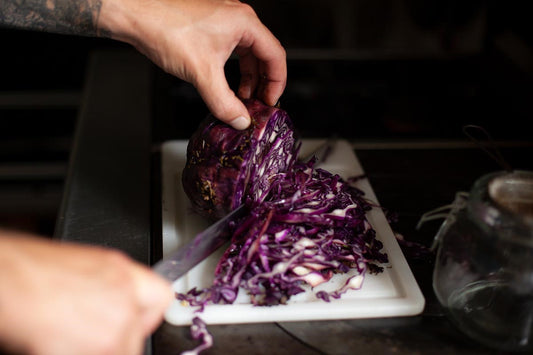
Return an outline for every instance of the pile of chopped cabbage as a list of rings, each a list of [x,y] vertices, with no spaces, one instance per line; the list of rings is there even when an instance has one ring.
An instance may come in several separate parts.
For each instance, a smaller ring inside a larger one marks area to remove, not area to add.
[[[186,294],[179,294],[178,298],[194,306],[202,307],[209,303],[220,304],[230,304],[234,302],[240,288],[249,294],[254,305],[268,306],[286,303],[292,296],[305,291],[304,285],[316,286],[329,280],[335,274],[356,270],[355,275],[350,276],[343,287],[330,293],[322,291],[316,295],[327,302],[331,297],[338,298],[349,289],[360,289],[365,274],[370,267],[374,271],[379,271],[377,264],[387,262],[387,256],[381,252],[382,244],[376,237],[374,230],[364,215],[374,206],[363,197],[363,192],[342,180],[340,176],[319,168],[313,169],[314,160],[306,163],[295,162],[290,170],[278,173],[271,177],[270,187],[265,200],[250,205],[250,213],[237,222],[230,245],[216,267],[214,282],[210,288],[202,290],[193,289]]]
[[[297,161],[298,149],[289,117],[282,109],[265,106],[256,100],[247,100],[246,104],[252,116],[252,126],[246,131],[237,131],[211,117],[204,121],[189,143],[187,162],[184,172],[183,184],[196,212],[208,217],[218,217],[245,203],[250,212],[235,221],[230,244],[216,267],[214,281],[207,289],[193,289],[176,297],[183,302],[202,310],[207,304],[232,304],[236,300],[240,290],[248,294],[252,303],[257,306],[285,305],[294,296],[328,281],[336,274],[346,275],[345,281],[340,288],[329,292],[317,291],[316,297],[327,302],[339,297],[347,291],[361,288],[366,272],[382,272],[380,264],[387,262],[387,255],[382,252],[382,246],[365,214],[376,206],[365,198],[363,192],[337,175],[320,168],[315,168],[316,158],[306,162]],[[204,341],[196,351],[209,347],[212,341],[201,319],[195,317],[193,337]]]

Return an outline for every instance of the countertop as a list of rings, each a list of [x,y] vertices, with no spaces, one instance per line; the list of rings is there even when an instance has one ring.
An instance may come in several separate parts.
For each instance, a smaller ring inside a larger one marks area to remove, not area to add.
[[[84,103],[80,112],[64,197],[55,238],[93,244],[99,244],[123,250],[137,260],[149,265],[159,258],[161,253],[160,178],[159,142],[152,141],[151,109],[149,101],[151,66],[144,57],[126,52],[100,52],[92,55],[84,94]],[[416,260],[407,256],[408,261],[426,299],[426,307],[419,316],[398,318],[208,326],[216,344],[204,354],[347,354],[351,353],[440,354],[482,354],[499,353],[469,340],[451,324],[436,300],[431,285],[433,259]],[[373,141],[355,140],[351,142],[368,176],[381,205],[398,214],[398,222],[392,228],[409,240],[430,245],[439,223],[429,223],[416,231],[416,224],[423,213],[451,202],[456,192],[468,190],[477,177],[501,168],[486,153],[469,141]],[[176,354],[194,347],[196,342],[191,340],[188,327],[178,327],[163,323],[147,343],[146,354]],[[533,140],[495,142],[508,162],[517,169],[533,170]]]
[[[406,253],[406,257],[426,299],[425,310],[419,316],[378,319],[371,319],[236,325],[215,325],[207,327],[214,337],[215,346],[205,354],[348,354],[352,352],[386,354],[501,354],[501,352],[487,348],[468,339],[449,321],[434,295],[432,285],[433,258],[416,259]],[[455,192],[468,190],[477,177],[500,168],[484,152],[472,147],[448,148],[423,148],[405,143],[406,148],[386,148],[386,144],[374,145],[354,143],[355,150],[366,172],[381,205],[398,214],[398,222],[392,225],[394,230],[400,233],[408,240],[430,245],[441,221],[428,222],[420,230],[416,230],[416,224],[423,213],[452,202]],[[177,327],[164,323],[154,335],[154,354],[176,353],[194,347],[195,342],[190,339],[188,327]],[[533,161],[523,160],[533,152],[533,146],[501,149],[507,160],[517,168],[533,169]]]

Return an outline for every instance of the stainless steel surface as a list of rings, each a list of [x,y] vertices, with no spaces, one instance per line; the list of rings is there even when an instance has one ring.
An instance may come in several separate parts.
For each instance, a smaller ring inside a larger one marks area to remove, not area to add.
[[[151,152],[150,109],[150,86],[151,64],[146,58],[132,50],[118,51],[98,51],[92,55],[88,66],[82,105],[79,114],[73,150],[71,154],[65,190],[56,228],[55,237],[63,240],[100,245],[120,249],[139,262],[149,265],[151,258],[150,212],[150,156]]]
[[[150,264],[152,251],[151,230],[151,197],[151,175],[150,86],[151,64],[146,58],[132,50],[118,51],[94,51],[88,66],[82,105],[79,114],[73,150],[70,156],[69,168],[54,237],[66,241],[99,245],[119,249],[141,263]],[[145,344],[145,354],[152,354],[151,337]]]
[[[233,221],[246,213],[247,209],[245,205],[241,205],[229,214],[216,222],[193,238],[190,242],[180,248],[174,253],[156,263],[152,269],[170,282],[176,280],[213,253],[231,239],[231,229]]]

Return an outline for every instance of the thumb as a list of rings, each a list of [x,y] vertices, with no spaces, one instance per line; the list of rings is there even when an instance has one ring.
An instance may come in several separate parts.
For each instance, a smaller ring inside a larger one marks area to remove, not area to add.
[[[146,335],[151,334],[163,320],[165,310],[170,306],[171,302],[175,299],[174,292],[169,282],[165,280],[143,265],[136,265],[133,271],[133,278],[136,295],[141,318],[139,324]]]
[[[198,80],[196,87],[199,93],[210,111],[215,117],[224,122],[239,130],[246,129],[250,124],[250,117],[248,111],[241,100],[235,94],[230,88],[227,82],[223,69],[219,69],[212,73],[214,74]]]

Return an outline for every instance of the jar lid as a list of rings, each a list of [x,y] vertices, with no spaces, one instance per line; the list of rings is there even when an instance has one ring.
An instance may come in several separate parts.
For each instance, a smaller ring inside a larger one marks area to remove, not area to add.
[[[502,208],[505,209],[511,213],[528,219],[533,217],[533,172],[520,171],[516,171],[493,177],[488,184],[488,192],[491,199]]]
[[[475,182],[469,195],[468,208],[473,217],[481,223],[481,227],[485,229],[488,234],[496,234],[500,238],[529,247],[533,247],[533,171],[503,171],[484,175]]]

